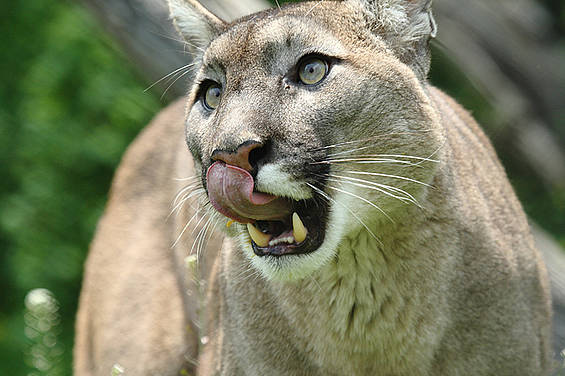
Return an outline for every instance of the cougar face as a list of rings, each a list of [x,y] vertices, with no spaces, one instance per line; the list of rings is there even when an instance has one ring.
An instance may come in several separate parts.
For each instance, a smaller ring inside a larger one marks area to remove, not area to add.
[[[378,229],[418,208],[420,199],[424,197],[436,167],[431,158],[440,146],[441,135],[434,125],[437,120],[416,74],[409,66],[420,62],[407,60],[396,51],[387,36],[369,30],[367,16],[355,2],[329,2],[299,3],[282,9],[272,9],[229,25],[216,19],[205,33],[211,41],[201,56],[201,64],[190,96],[186,128],[187,143],[200,168],[202,181],[212,206],[228,220],[236,222],[228,231],[239,238],[240,245],[251,261],[266,277],[276,279],[294,279],[307,276],[330,259],[345,236],[363,228],[378,240]]]

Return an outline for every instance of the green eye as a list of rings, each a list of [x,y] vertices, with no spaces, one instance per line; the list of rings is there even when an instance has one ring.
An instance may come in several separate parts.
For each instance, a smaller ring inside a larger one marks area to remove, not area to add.
[[[300,81],[304,84],[309,85],[313,85],[318,83],[323,80],[326,76],[328,70],[328,66],[327,62],[317,57],[311,57],[301,62],[298,68],[298,74]]]
[[[218,107],[222,91],[220,86],[216,84],[211,84],[206,90],[204,98],[204,103],[207,108],[211,110],[213,110],[217,108]]]

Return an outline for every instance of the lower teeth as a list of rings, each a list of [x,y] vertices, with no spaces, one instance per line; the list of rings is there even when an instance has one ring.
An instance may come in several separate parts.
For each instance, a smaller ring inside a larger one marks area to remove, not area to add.
[[[265,228],[265,226],[271,225],[275,222],[257,222],[256,224],[248,223],[247,226],[248,232],[252,240],[260,247],[273,246],[281,244],[291,244],[303,242],[307,236],[307,230],[302,221],[297,213],[293,213],[292,220],[292,235],[272,239],[272,236],[266,231],[270,230],[276,230],[276,228]],[[262,231],[258,228],[264,229]],[[259,226],[259,228],[255,226]]]
[[[283,243],[289,244],[293,244],[295,241],[294,237],[290,236],[287,237],[274,239],[269,242],[269,246],[274,246]]]

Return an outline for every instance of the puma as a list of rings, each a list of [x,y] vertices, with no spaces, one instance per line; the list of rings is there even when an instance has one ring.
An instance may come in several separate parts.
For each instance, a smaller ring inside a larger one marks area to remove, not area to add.
[[[430,61],[428,45],[437,32],[429,0],[355,0],[302,2],[257,13],[231,23],[224,22],[194,0],[168,0],[173,21],[195,56],[195,80],[187,100],[175,103],[158,115],[127,152],[115,177],[108,206],[101,221],[87,261],[77,322],[74,372],[78,375],[109,375],[113,366],[124,368],[125,375],[545,375],[549,373],[551,304],[545,267],[533,242],[525,215],[490,144],[471,116],[450,98],[426,82]]]

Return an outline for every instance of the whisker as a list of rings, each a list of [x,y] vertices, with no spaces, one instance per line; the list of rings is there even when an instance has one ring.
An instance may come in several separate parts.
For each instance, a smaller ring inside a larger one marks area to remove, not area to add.
[[[200,183],[196,182],[192,184],[190,184],[184,187],[178,192],[173,201],[173,205],[175,205],[181,196],[189,190],[191,190],[197,188],[199,184]]]
[[[193,243],[190,253],[191,255],[192,253],[195,245],[196,243],[196,259],[200,261],[201,253],[201,252],[205,245],[204,242],[205,239],[212,222],[214,219],[213,215],[210,215],[210,212],[208,212],[209,217],[207,221],[203,226],[194,240]]]
[[[206,50],[197,45],[194,44],[187,41],[183,42],[187,45],[188,45],[196,49],[197,49],[202,52],[205,52]]]
[[[167,217],[167,219],[173,214],[177,211],[180,212],[181,209],[187,201],[195,195],[204,193],[204,189],[202,187],[191,192],[186,194],[176,205],[171,211]]]
[[[322,147],[312,149],[312,151],[317,151],[329,149],[339,147],[350,144],[368,141],[371,139],[365,139],[363,140],[356,140],[343,142],[329,145]]]
[[[386,160],[397,161],[407,163],[412,163],[414,162],[404,161],[400,159],[392,159],[395,158],[400,158],[416,160],[421,162],[422,161],[426,162],[439,163],[439,161],[428,158],[406,155],[382,154],[363,154],[359,155],[354,155],[349,158],[354,159],[367,159]],[[336,153],[334,154],[329,154],[327,157],[328,160],[339,160],[336,158],[332,158],[342,154],[343,153]]]
[[[323,293],[321,286],[319,284],[313,276],[311,274],[310,279],[313,283],[318,289],[320,293]]]
[[[193,230],[191,234],[193,237],[196,231],[197,230],[199,230],[197,235],[193,239],[193,241],[191,249],[189,253],[190,255],[194,253],[193,252],[195,246],[199,240],[200,237],[203,232],[207,227],[210,222],[211,218],[211,212],[207,210],[206,204],[203,208],[205,211],[200,219],[195,225]],[[207,221],[201,228],[200,225],[203,220],[208,217]],[[197,261],[198,259],[198,253],[197,254]],[[197,250],[198,251],[198,247]]]
[[[189,42],[185,39],[178,39],[168,35],[153,31],[150,31],[154,34],[164,38],[167,39],[177,42],[183,45],[183,47],[190,46],[191,46],[204,52],[204,50],[198,46],[193,44]],[[185,52],[186,52],[186,50],[182,51]]]
[[[377,135],[363,139],[347,141],[321,147],[311,149],[311,151],[317,151],[335,148],[342,147],[346,145],[356,144],[373,141],[387,137],[400,135],[404,135],[418,133],[426,133],[431,132],[428,130],[416,130],[408,132],[394,132],[383,134]],[[370,145],[372,146],[367,147],[374,147],[374,145]]]
[[[439,163],[439,161],[437,160],[430,159],[432,156],[436,154],[439,149],[427,157],[422,157],[407,155],[384,154],[377,154],[376,156],[382,157],[401,158],[412,159],[430,162],[435,163]]]
[[[206,229],[208,224],[209,224],[210,218],[209,218],[205,224],[200,228],[197,235],[193,240],[191,249],[189,253],[190,255],[194,254],[195,245],[196,247],[196,259],[199,260],[199,248],[200,238],[202,234]]]
[[[406,195],[406,197],[396,195],[396,194],[386,191],[386,189],[393,191],[397,191],[392,187],[373,182],[367,181],[360,179],[351,178],[343,176],[335,175],[331,175],[336,178],[328,178],[329,181],[341,182],[364,188],[373,190],[384,194],[392,198],[397,199],[405,203],[410,202],[420,207],[419,203],[414,199],[412,195],[402,190],[398,189],[402,193]],[[355,181],[364,182],[370,185],[355,182]]]
[[[345,154],[349,154],[360,151],[368,149],[374,148],[374,145],[368,145],[366,146],[360,147],[343,151],[330,154],[328,154],[328,158],[340,156]]]
[[[189,176],[191,177],[183,178],[173,178],[173,180],[178,181],[184,181],[197,180],[201,178],[198,176]]]
[[[195,63],[190,63],[192,64],[187,64],[182,66],[182,67],[176,69],[155,82],[145,89],[144,90],[143,92],[146,92],[159,83],[173,75],[177,74],[183,70],[186,69],[190,69],[193,65],[194,67]]]
[[[332,189],[345,194],[349,195],[362,201],[370,205],[379,211],[393,223],[395,223],[394,222],[390,216],[382,209],[378,206],[372,202],[366,199],[351,192],[344,190],[328,185],[328,188]]]
[[[238,283],[247,282],[247,280],[254,279],[261,277],[261,275],[260,271],[250,266],[249,268],[245,269],[242,270],[239,274],[235,276],[235,281],[233,282]]]
[[[306,184],[316,192],[322,197],[323,197],[330,202],[340,206],[349,212],[367,231],[381,246],[383,245],[382,241],[378,238],[368,226],[350,209],[341,203],[331,197],[323,191],[310,183],[306,182]]]
[[[199,221],[196,223],[192,232],[191,235],[194,235],[197,230],[199,229],[199,225],[201,224],[204,219],[210,215],[210,213],[211,212],[207,211],[206,204],[203,208],[205,209],[205,211]]]
[[[313,6],[309,11],[305,13],[305,16],[308,16],[315,8],[321,4],[324,0],[321,0]]]
[[[426,160],[430,159],[430,161],[435,161],[433,162],[439,163],[439,161],[432,160],[429,158],[431,158],[439,152],[443,147],[447,141],[447,138],[445,138],[442,143],[443,144],[439,145],[437,149],[426,158]],[[423,163],[423,160],[422,162],[419,163]]]
[[[353,174],[362,175],[367,175],[372,176],[385,177],[402,180],[411,182],[425,186],[429,188],[436,188],[431,185],[420,181],[415,179],[410,178],[401,176],[393,175],[388,174],[371,172],[357,171],[346,171],[344,172]]]
[[[188,69],[186,71],[181,74],[176,78],[174,80],[171,84],[167,86],[167,87],[164,91],[160,98],[162,100],[169,89],[180,79],[188,73],[192,72],[190,71],[192,70]]]
[[[202,211],[204,208],[205,207],[201,207],[195,212],[187,223],[183,228],[181,232],[175,241],[172,245],[171,248],[174,248],[178,243],[194,219],[195,218],[197,217],[198,213]]]
[[[372,158],[365,158],[363,157],[359,158],[353,158],[333,159],[328,159],[320,161],[316,161],[309,164],[313,165],[318,164],[325,164],[344,163],[349,162],[357,164],[400,164],[415,167],[421,167],[419,163],[416,163],[408,161],[404,161],[392,159],[378,158],[380,159]]]
[[[214,218],[214,222],[211,229],[210,233],[206,239],[204,243],[203,247],[201,251],[203,251],[206,246],[207,246],[210,239],[215,232],[217,228],[218,225],[222,219],[220,215],[213,216],[215,215],[213,214],[212,213],[212,218]],[[200,256],[198,256],[200,254],[197,250],[197,260]]]
[[[169,35],[164,34],[159,32],[153,31],[149,31],[153,34],[170,40],[178,42],[183,44],[188,42],[185,41],[187,40],[182,39],[178,39]]]

